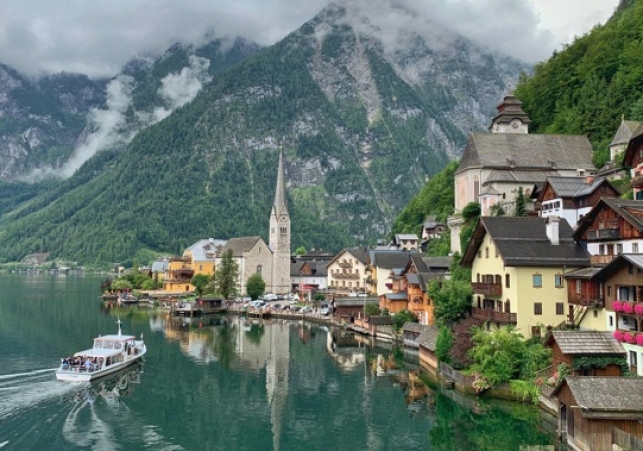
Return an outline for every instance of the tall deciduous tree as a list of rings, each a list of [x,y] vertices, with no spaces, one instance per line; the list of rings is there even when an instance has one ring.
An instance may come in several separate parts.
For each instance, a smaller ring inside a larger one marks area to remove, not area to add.
[[[197,274],[191,278],[190,282],[195,288],[195,294],[199,297],[203,292],[205,288],[206,288],[210,281],[210,277],[204,274]]]
[[[260,296],[264,294],[266,284],[260,274],[256,273],[249,277],[246,283],[246,291],[248,295],[253,299],[251,300],[256,300]]]
[[[217,292],[227,299],[237,294],[237,283],[239,270],[238,265],[234,260],[232,256],[232,251],[230,248],[224,255],[215,273],[215,288]]]

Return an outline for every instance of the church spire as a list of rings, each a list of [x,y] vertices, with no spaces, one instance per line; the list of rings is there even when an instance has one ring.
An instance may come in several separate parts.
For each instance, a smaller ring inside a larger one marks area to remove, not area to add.
[[[273,207],[273,215],[288,215],[288,210],[286,205],[285,192],[284,178],[283,157],[283,152],[280,151],[279,158],[279,162],[277,179],[275,195]]]

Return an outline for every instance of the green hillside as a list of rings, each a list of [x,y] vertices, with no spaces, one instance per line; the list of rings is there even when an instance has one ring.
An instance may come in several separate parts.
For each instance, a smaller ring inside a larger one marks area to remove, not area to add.
[[[524,102],[523,107],[533,121],[529,131],[536,133],[587,134],[595,147],[595,164],[600,168],[609,157],[607,147],[623,116],[627,119],[643,119],[643,67],[641,63],[643,52],[643,0],[623,0],[613,17],[604,25],[598,26],[560,51],[553,54],[551,58],[537,65],[531,77],[523,76],[515,90],[516,96]]]

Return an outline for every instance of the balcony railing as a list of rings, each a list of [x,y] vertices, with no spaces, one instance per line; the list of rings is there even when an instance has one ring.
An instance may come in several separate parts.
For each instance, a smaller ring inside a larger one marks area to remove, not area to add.
[[[613,255],[592,255],[590,258],[592,264],[597,264],[599,265],[608,264],[617,256]]]
[[[568,302],[569,304],[590,307],[596,308],[600,308],[605,307],[605,303],[603,298],[599,296],[586,296],[578,294],[573,296],[569,297]]]
[[[485,320],[489,320],[501,323],[517,324],[517,313],[509,313],[501,312],[489,309],[477,308],[472,308],[472,316],[477,319]]]
[[[613,240],[620,239],[620,230],[617,228],[604,228],[606,229],[590,230],[587,231],[587,240]]]
[[[337,273],[332,275],[332,277],[338,279],[359,279],[360,277],[361,276],[357,273]]]
[[[472,283],[473,293],[476,294],[481,294],[487,296],[502,296],[502,284],[492,283],[482,283],[476,282],[478,283]]]
[[[350,262],[339,262],[338,264],[340,268],[349,269],[353,267],[352,263]]]

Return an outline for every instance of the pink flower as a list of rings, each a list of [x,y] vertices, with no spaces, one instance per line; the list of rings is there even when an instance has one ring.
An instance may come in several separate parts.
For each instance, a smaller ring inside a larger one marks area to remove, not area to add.
[[[619,330],[615,330],[613,333],[614,338],[618,341],[621,342],[624,340],[624,336],[623,332]]]
[[[643,334],[637,334],[636,337],[636,344],[640,346],[643,346]]]
[[[625,332],[624,337],[624,341],[628,343],[633,344],[636,342],[635,335],[629,332]]]
[[[633,303],[629,302],[623,302],[623,312],[626,313],[630,314],[634,312],[634,307]]]
[[[615,312],[622,312],[623,310],[623,304],[621,301],[615,300],[612,303],[612,307]]]
[[[634,307],[634,310],[637,315],[643,315],[643,304],[639,303],[636,303]]]

